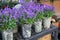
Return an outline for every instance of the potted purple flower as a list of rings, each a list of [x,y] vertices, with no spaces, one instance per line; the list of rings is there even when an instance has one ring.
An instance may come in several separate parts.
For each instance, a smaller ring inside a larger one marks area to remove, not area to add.
[[[24,10],[22,11],[25,11],[25,16],[27,17],[24,17],[23,18],[25,21],[25,23],[31,23],[30,24],[34,23],[35,27],[35,32],[37,33],[42,31],[42,25],[43,13],[42,14],[43,9],[43,5],[37,4],[39,3],[34,3],[33,0],[30,0],[30,1],[26,3],[25,1],[20,0],[20,3],[24,5],[24,9],[23,7]],[[28,19],[26,20],[25,18],[26,18]],[[22,21],[21,23],[23,23]],[[26,14],[27,14],[28,15],[26,15]],[[29,17],[29,15],[30,15],[30,16]],[[21,20],[20,19],[20,21],[21,21]],[[29,21],[30,21],[31,22],[29,22]],[[27,26],[27,28],[28,28],[28,27]],[[24,34],[25,34],[25,33],[24,32]]]
[[[49,5],[44,5],[44,19],[43,24],[45,29],[46,29],[50,28],[51,20],[52,15],[53,17],[54,11],[54,7]]]
[[[20,15],[19,22],[20,22],[20,24],[22,24],[22,33],[24,38],[28,38],[31,37],[31,27],[34,22],[34,16],[35,16],[35,13],[31,10],[28,7],[26,10],[25,7],[23,8],[23,12],[22,11],[20,12],[22,14]],[[21,9],[20,9],[21,10]],[[22,16],[21,16],[22,15]]]
[[[13,30],[16,26],[17,28],[16,21],[16,15],[17,15],[15,11],[14,10],[7,7],[8,8],[6,8],[1,11],[2,17],[1,15],[3,24],[2,30],[2,34],[3,40],[13,40],[13,35],[12,28]]]
[[[20,15],[19,20],[19,21],[22,26],[22,34],[24,38],[28,38],[31,37],[31,27],[35,20],[35,17],[36,15],[33,9],[34,9],[32,5],[34,5],[32,1],[28,1],[30,2],[26,2],[23,4],[22,5],[19,10],[19,15],[20,13],[19,17]]]
[[[35,7],[36,12],[37,16],[36,14],[34,25],[35,25],[35,32],[38,33],[42,31],[43,26],[42,26],[43,14],[43,4],[37,4]]]

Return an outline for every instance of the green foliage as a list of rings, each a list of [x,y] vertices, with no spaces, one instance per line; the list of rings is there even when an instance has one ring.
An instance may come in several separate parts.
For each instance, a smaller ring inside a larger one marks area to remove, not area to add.
[[[3,27],[3,25],[0,19],[0,31],[2,31]]]
[[[29,24],[33,24],[35,19],[34,18],[30,18],[24,19],[23,17],[19,19],[20,24],[23,24],[21,25],[28,23]]]
[[[19,21],[20,24],[24,24],[25,22],[26,21],[22,18],[20,18]]]
[[[18,21],[22,24],[27,24],[25,23],[32,24],[34,23],[34,19],[32,18],[28,18],[25,20],[22,18]]]
[[[3,28],[3,24],[1,16],[0,17],[0,30],[1,32]]]
[[[15,2],[10,2],[6,4],[9,6],[7,7],[11,8],[17,4],[19,3]]]
[[[43,19],[43,14],[39,12],[38,11],[35,21],[37,21],[39,19]]]
[[[4,22],[2,28],[1,26],[1,30],[11,30],[17,26],[16,23],[15,19],[11,18],[13,19],[9,19],[8,16],[4,16],[3,19],[4,17],[6,21]]]
[[[22,16],[19,20],[20,23],[23,24],[28,23],[29,24],[33,24],[34,22],[40,20],[38,19],[43,19],[43,14],[39,12],[38,12],[36,17],[30,18],[23,19],[26,17],[23,17],[27,15],[26,14]]]
[[[19,4],[17,2],[13,2],[9,1],[11,2],[0,2],[0,8],[3,8],[3,6],[7,6],[11,8],[17,4]]]
[[[28,18],[26,21],[26,23],[33,24],[34,22],[34,18]]]
[[[48,17],[48,18],[52,16],[53,16],[54,12],[50,11],[46,11],[48,12],[44,12],[44,17]]]
[[[25,2],[29,2],[31,0],[25,0]]]

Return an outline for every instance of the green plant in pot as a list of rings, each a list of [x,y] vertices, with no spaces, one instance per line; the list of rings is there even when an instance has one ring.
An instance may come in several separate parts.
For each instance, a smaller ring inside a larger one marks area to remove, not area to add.
[[[42,26],[43,14],[43,9],[44,11],[43,7],[44,8],[43,4],[35,3],[35,6],[33,6],[34,10],[36,14],[34,25],[36,26],[34,26],[35,30],[36,34],[37,33],[41,32],[43,27]]]
[[[25,10],[21,18],[19,18],[19,21],[22,26],[22,34],[24,38],[28,38],[31,37],[31,27],[34,22],[34,17],[32,17],[36,15],[35,14],[28,11],[27,10],[26,8],[27,13],[26,11],[25,13]],[[28,14],[28,12],[29,12],[29,13]]]
[[[46,29],[50,28],[51,20],[52,15],[53,17],[54,11],[54,7],[49,5],[44,5],[44,22],[43,20],[44,23],[43,24],[45,29]]]
[[[40,12],[38,12],[34,23],[35,27],[35,32],[38,33],[42,31],[43,29],[42,30],[43,26],[42,26],[43,14]]]
[[[8,8],[3,9],[1,13],[2,17],[1,15],[3,24],[2,28],[2,32],[3,40],[13,40],[13,31],[12,31],[16,26],[17,28],[16,21],[16,14],[14,10],[7,7]],[[13,15],[13,13],[14,13],[14,14]]]
[[[19,14],[20,14],[19,17],[19,23],[22,24],[22,34],[24,38],[30,38],[31,36],[31,27],[35,20],[36,13],[35,15],[35,13],[32,9],[33,6],[32,5],[33,2],[30,0],[29,2],[25,2],[24,4],[24,0],[22,3],[22,0],[20,0],[20,3],[23,5],[20,7]],[[23,11],[22,12],[22,10],[23,10]]]

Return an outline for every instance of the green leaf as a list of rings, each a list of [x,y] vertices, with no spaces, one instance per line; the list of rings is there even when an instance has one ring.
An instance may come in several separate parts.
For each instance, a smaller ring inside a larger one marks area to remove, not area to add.
[[[49,17],[53,16],[54,13],[52,11],[48,11],[44,13],[44,17]]]
[[[29,2],[31,0],[25,0],[25,2]]]
[[[35,21],[37,21],[39,19],[43,19],[43,14],[39,12],[38,11]]]
[[[26,21],[26,23],[33,24],[34,20],[33,18],[28,18]]]

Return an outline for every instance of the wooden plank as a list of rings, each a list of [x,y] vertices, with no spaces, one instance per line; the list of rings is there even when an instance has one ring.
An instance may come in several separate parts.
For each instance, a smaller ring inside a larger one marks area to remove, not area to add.
[[[51,34],[47,34],[49,35],[46,35],[40,38],[37,39],[39,40],[51,40]]]

